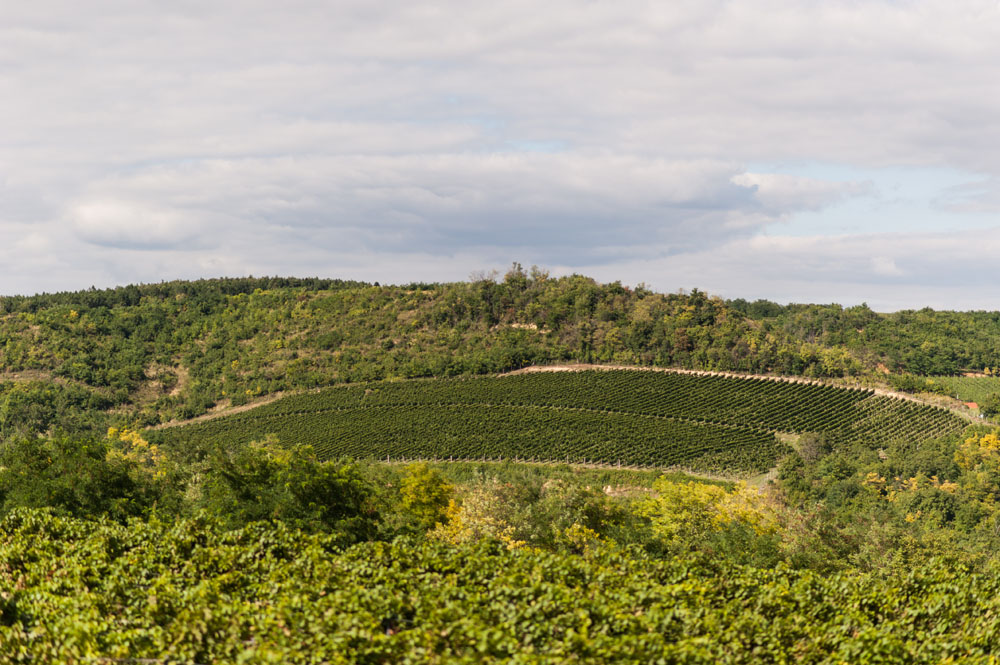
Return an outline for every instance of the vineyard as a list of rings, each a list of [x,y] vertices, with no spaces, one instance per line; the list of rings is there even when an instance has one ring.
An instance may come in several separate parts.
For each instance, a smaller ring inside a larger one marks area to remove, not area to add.
[[[587,556],[525,548],[512,550],[492,541],[454,546],[432,541],[371,542],[341,550],[332,536],[310,536],[283,526],[260,523],[229,532],[204,519],[173,522],[92,523],[23,510],[0,521],[0,660],[9,663],[655,663],[994,663],[1000,624],[1000,570],[995,566],[974,572],[947,559],[931,561],[888,576],[846,571],[830,575],[781,567],[763,569],[685,558],[651,559],[636,551],[593,544]]]
[[[824,432],[836,443],[863,443],[877,449],[898,441],[919,441],[961,431],[964,422],[947,410],[857,389],[773,379],[617,370],[523,374],[512,376],[374,383],[328,389],[288,397],[246,412],[190,425],[149,432],[160,443],[180,445],[193,439],[236,445],[273,434],[285,444],[309,443],[324,457],[411,459],[516,459],[684,468],[747,475],[770,469],[788,449],[774,434]]]
[[[992,376],[937,376],[928,380],[947,388],[948,394],[964,402],[983,402],[992,394],[1000,393],[1000,377]]]

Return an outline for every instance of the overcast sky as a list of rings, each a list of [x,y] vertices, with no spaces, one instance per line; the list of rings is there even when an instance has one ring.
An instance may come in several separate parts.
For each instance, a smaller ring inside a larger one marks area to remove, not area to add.
[[[87,2],[2,2],[0,21],[0,294],[28,293],[223,275],[314,275],[394,282],[466,279],[474,270],[505,269],[513,262],[671,291],[696,287],[726,297],[870,305],[883,311],[905,308],[1000,309],[1000,10],[997,0],[754,0],[419,2],[364,0],[257,2],[98,0]]]

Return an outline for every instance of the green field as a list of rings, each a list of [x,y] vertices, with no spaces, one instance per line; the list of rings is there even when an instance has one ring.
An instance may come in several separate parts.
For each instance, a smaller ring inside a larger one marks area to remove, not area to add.
[[[149,432],[152,441],[177,446],[196,440],[236,445],[274,434],[284,444],[311,444],[323,458],[342,456],[373,459],[520,460],[686,468],[699,471],[747,475],[769,470],[788,449],[775,433],[826,432],[834,442],[886,446],[895,441],[920,441],[960,431],[964,422],[946,410],[875,394],[867,390],[781,380],[660,372],[618,371],[543,372],[499,377],[388,382],[333,388],[287,397],[252,410],[209,421]]]

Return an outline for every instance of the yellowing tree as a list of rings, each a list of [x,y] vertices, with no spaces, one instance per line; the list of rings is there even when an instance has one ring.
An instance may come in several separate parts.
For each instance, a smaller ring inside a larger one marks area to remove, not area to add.
[[[134,430],[127,427],[119,429],[112,427],[107,431],[107,440],[112,444],[108,449],[107,456],[109,461],[116,458],[124,459],[136,464],[137,468],[152,474],[156,477],[162,477],[164,473],[163,467],[166,460],[165,456],[155,444],[151,444],[144,438],[139,430]]]
[[[964,471],[1000,471],[1000,437],[995,431],[979,436],[973,436],[967,439],[960,445],[955,454],[955,461]]]
[[[405,509],[415,515],[424,528],[432,528],[436,525],[446,521],[448,515],[449,503],[453,494],[453,487],[440,473],[423,462],[409,465],[400,485],[401,500]]]
[[[526,542],[516,539],[516,528],[506,520],[505,513],[507,508],[501,484],[494,478],[481,485],[464,492],[461,501],[450,500],[446,510],[446,519],[437,525],[431,535],[436,538],[454,544],[473,542],[486,537],[501,541],[510,549],[522,547]]]
[[[733,525],[744,525],[758,534],[773,533],[778,529],[777,520],[760,493],[740,484],[730,492],[719,486],[700,483],[674,483],[662,477],[654,482],[653,488],[656,495],[638,503],[636,509],[639,514],[649,519],[654,532],[661,540],[676,546],[685,546],[692,542]]]

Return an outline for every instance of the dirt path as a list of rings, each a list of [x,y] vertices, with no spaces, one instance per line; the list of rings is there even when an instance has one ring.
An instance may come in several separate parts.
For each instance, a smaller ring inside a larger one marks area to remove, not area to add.
[[[81,381],[78,381],[55,375],[48,371],[31,369],[33,370],[8,371],[8,370],[0,371],[0,381],[32,382],[31,381],[56,383],[63,385],[79,385],[88,388],[92,388]]]
[[[29,382],[33,381],[59,383],[64,385],[70,383],[64,377],[57,377],[48,372],[37,370],[29,370],[13,371],[5,370],[0,372],[0,382]]]
[[[54,375],[51,371],[30,369],[16,371],[4,370],[0,371],[0,382],[36,382],[51,383],[66,386],[76,386],[83,389],[101,394],[108,395],[111,391],[107,388],[92,386],[82,381],[70,378]]]
[[[299,393],[287,392],[277,392],[239,406],[231,406],[217,407],[208,413],[186,420],[174,420],[148,428],[148,429],[155,430],[197,423],[247,411],[272,403],[285,396]]]
[[[530,373],[547,372],[568,372],[592,370],[616,370],[645,371],[706,376],[717,376],[731,378],[750,378],[792,383],[819,385],[847,388],[852,386],[835,382],[801,377],[715,371],[657,367],[574,363],[555,365],[531,366],[499,375],[507,376]],[[914,395],[884,389],[857,385],[856,387],[871,390],[876,394],[939,407]],[[963,414],[959,409],[949,409],[971,420],[975,420],[971,414]]]
[[[783,382],[819,385],[839,385],[831,382],[801,377],[769,375],[674,368],[601,364],[572,363],[568,364],[531,366],[498,375],[507,376],[530,373],[547,372],[567,372],[593,370],[611,371],[616,370],[641,371],[683,374],[702,376],[717,376],[731,378],[753,378]]]

